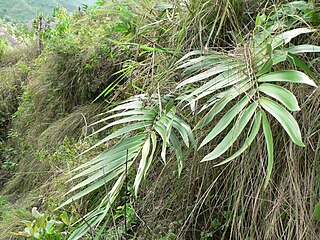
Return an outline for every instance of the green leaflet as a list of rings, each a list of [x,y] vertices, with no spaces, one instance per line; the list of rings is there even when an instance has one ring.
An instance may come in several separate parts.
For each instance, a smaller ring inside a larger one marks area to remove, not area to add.
[[[225,114],[215,126],[209,133],[204,140],[203,140],[198,149],[202,148],[202,147],[213,139],[227,127],[230,123],[243,109],[248,103],[249,101],[249,97],[245,96]]]
[[[148,137],[143,146],[142,150],[142,154],[139,166],[137,171],[135,180],[134,183],[135,195],[136,197],[138,193],[138,189],[142,179],[144,177],[147,165],[147,160],[149,155],[150,149],[150,137]]]
[[[113,152],[89,168],[84,170],[67,181],[70,181],[86,175],[94,173],[96,171],[100,170],[101,168],[103,169],[102,173],[106,174],[119,164],[123,164],[126,161],[127,157],[128,157],[128,161],[132,159],[136,154],[137,151],[140,151],[142,146],[143,142],[141,143],[136,143],[136,145],[130,148],[126,149],[123,150],[123,151]],[[128,152],[128,156],[127,155]]]
[[[150,127],[153,123],[153,121],[146,121],[142,122],[134,123],[133,124],[123,127],[109,135],[87,150],[83,153],[85,153],[102,144],[117,137],[121,136],[125,134],[128,134],[129,132],[143,128]]]
[[[151,132],[150,136],[151,138],[152,144],[152,148],[151,153],[147,161],[146,168],[145,166],[144,177],[143,175],[144,179],[147,175],[147,173],[152,163],[154,156],[154,154],[157,148],[157,137],[155,133],[156,132]]]
[[[218,113],[219,113],[225,108],[228,103],[246,91],[250,89],[251,85],[252,84],[245,84],[245,85],[238,88],[233,87],[226,91],[222,93],[217,97],[220,97],[221,95],[221,99],[216,101],[217,102],[212,101],[213,106],[210,110],[199,122],[196,126],[195,128],[198,129],[198,128],[202,128],[210,123]],[[200,112],[204,110],[205,110],[205,108],[201,108]],[[212,104],[211,103],[206,106],[204,107],[208,107]]]
[[[294,143],[299,146],[303,147],[305,146],[302,141],[301,136],[300,129],[298,125],[298,124],[294,118],[285,108],[273,101],[267,98],[263,97],[259,100],[260,105],[267,111],[276,118],[288,134]]]
[[[252,127],[249,135],[246,139],[245,142],[241,148],[231,156],[230,157],[215,165],[216,166],[224,165],[225,164],[231,161],[239,156],[249,148],[253,141],[256,137],[259,131],[261,124],[261,113],[262,112],[258,111],[255,117],[253,126]]]
[[[125,171],[125,166],[123,166],[121,167],[115,171],[100,179],[83,190],[74,195],[67,200],[61,205],[56,209],[58,209],[62,208],[62,207],[71,203],[85,196],[91,192],[101,187],[119,175]],[[130,167],[133,162],[134,161],[132,161],[128,163],[128,167]]]
[[[270,71],[273,65],[273,59],[271,58],[269,58],[262,67],[257,74],[257,76],[260,76]]]
[[[204,157],[201,161],[201,162],[213,160],[219,157],[229,149],[237,139],[243,130],[254,114],[257,107],[257,103],[253,103],[241,114],[233,127],[225,137],[216,147],[213,151]]]
[[[183,166],[183,154],[181,149],[181,145],[180,142],[174,133],[172,132],[170,136],[170,142],[171,142],[175,152],[178,163],[178,172],[179,176],[180,176]]]
[[[175,63],[178,64],[181,62],[182,62],[192,56],[199,55],[203,55],[208,54],[208,55],[210,54],[211,56],[212,53],[208,51],[200,50],[194,50],[196,51],[192,51],[186,54],[180,59]],[[221,54],[214,54],[217,56],[221,56]]]
[[[282,45],[284,45],[288,43],[294,38],[302,34],[314,32],[316,30],[314,30],[307,28],[295,28],[297,29],[290,30],[282,33],[274,37],[274,39],[272,39],[271,44],[272,48],[274,49]]]
[[[112,161],[123,154],[121,152],[134,147],[143,144],[146,134],[137,134],[135,136],[123,139],[116,144],[100,154],[98,156],[87,162],[74,169],[73,172],[87,167],[97,163],[107,158],[111,161]]]
[[[222,62],[227,62],[230,60],[225,56],[220,56],[219,58],[210,56],[212,57],[207,56],[205,60],[189,66],[182,72],[182,76],[185,76],[189,74],[192,74],[200,70],[204,71],[210,67],[212,68]]]
[[[307,73],[310,74],[308,75],[315,79],[316,77],[315,75],[306,63],[297,56],[293,54],[289,53],[287,58],[287,62],[288,61],[294,66],[298,67],[303,70]]]
[[[169,140],[167,137],[166,128],[161,122],[157,122],[154,128],[159,135],[161,136],[162,140],[162,146],[161,157],[164,163],[166,164],[166,154],[167,144]]]
[[[297,45],[299,46],[295,46],[290,48],[285,49],[290,53],[293,54],[303,53],[307,53],[307,52],[309,53],[320,52],[320,46],[312,45]]]
[[[135,101],[130,101],[130,102],[119,105],[112,109],[108,111],[108,113],[112,113],[112,112],[124,110],[137,109],[141,109],[143,105],[142,101],[141,100],[137,100]]]
[[[264,188],[266,188],[270,180],[272,170],[273,166],[274,157],[273,154],[274,148],[273,143],[273,139],[270,125],[269,124],[268,120],[264,111],[262,111],[262,120],[263,132],[265,137],[267,148],[268,156],[267,173],[265,181]]]
[[[291,111],[296,111],[300,110],[297,99],[296,98],[293,93],[286,89],[282,87],[273,84],[263,83],[265,84],[261,84],[258,88],[259,91],[264,93],[272,97],[280,102]]]
[[[287,58],[288,53],[286,51],[280,50],[276,50],[275,49],[274,54],[272,57],[273,62],[273,66],[276,65],[281,62],[285,61]]]
[[[137,109],[139,110],[134,110],[126,111],[115,114],[112,115],[102,119],[89,125],[89,126],[93,126],[100,123],[116,118],[121,117],[127,116],[142,115],[156,115],[156,112],[153,110],[143,110]]]
[[[315,87],[317,87],[313,80],[312,80],[305,74],[301,72],[294,70],[282,70],[284,71],[280,71],[269,73],[259,77],[257,80],[259,82],[282,82],[301,83],[306,84]]]
[[[139,121],[153,121],[155,117],[155,115],[138,115],[136,116],[132,116],[125,118],[120,119],[109,124],[92,133],[90,136],[94,135],[111,127],[121,124],[125,124],[130,122]]]
[[[239,63],[237,63],[231,62],[233,63],[225,64],[222,63],[203,72],[187,79],[182,82],[179,84],[178,84],[177,88],[179,88],[188,84],[189,84],[203,80],[208,78],[225,71],[228,70],[230,70],[239,66]]]
[[[228,85],[230,83],[234,83],[234,84],[242,80],[246,79],[246,76],[242,76],[239,72],[240,71],[244,69],[245,68],[239,68],[241,69],[236,69],[228,70],[211,79],[200,87],[196,89],[190,94],[186,96],[183,100],[185,100],[191,97],[192,96],[198,95],[202,95],[201,97],[197,96],[197,100],[200,98],[210,94],[210,93],[215,92],[212,90],[217,90],[223,87]],[[210,92],[204,95],[203,94],[209,90],[210,88]],[[196,98],[195,100],[192,101],[196,101]]]

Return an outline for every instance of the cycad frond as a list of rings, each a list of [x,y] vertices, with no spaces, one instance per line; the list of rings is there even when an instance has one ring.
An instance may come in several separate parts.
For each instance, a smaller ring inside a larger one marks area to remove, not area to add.
[[[117,142],[113,146],[108,148],[98,156],[90,161],[85,163],[73,171],[81,171],[69,180],[85,178],[69,190],[68,194],[73,193],[74,195],[64,202],[60,207],[62,207],[75,201],[100,188],[118,177],[118,179],[111,190],[107,194],[95,211],[88,214],[86,222],[93,227],[101,222],[106,217],[111,205],[116,198],[122,187],[127,171],[134,166],[134,162],[139,160],[139,166],[135,178],[133,186],[135,190],[135,195],[137,196],[139,186],[143,178],[145,178],[153,162],[158,145],[161,144],[161,158],[166,165],[166,153],[168,147],[172,147],[176,153],[178,164],[178,171],[181,172],[183,165],[183,156],[181,148],[181,141],[188,148],[194,145],[194,137],[190,126],[181,118],[177,115],[173,102],[169,103],[165,109],[161,111],[159,105],[163,104],[158,99],[153,96],[140,95],[130,99],[117,106],[108,112],[110,115],[100,120],[93,124],[93,125],[114,120],[92,134],[95,134],[116,127],[115,131],[105,137],[87,151],[107,142]],[[78,239],[82,236],[89,230],[89,226],[86,223],[71,235],[69,239]]]

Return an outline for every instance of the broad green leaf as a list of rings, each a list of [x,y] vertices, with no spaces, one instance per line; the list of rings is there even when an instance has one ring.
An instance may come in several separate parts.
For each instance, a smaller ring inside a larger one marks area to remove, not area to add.
[[[68,240],[76,240],[82,238],[88,231],[92,230],[92,227],[98,225],[104,220],[106,216],[109,211],[111,205],[114,201],[118,195],[125,179],[126,179],[126,173],[123,173],[118,179],[112,188],[105,197],[102,202],[103,202],[104,206],[99,206],[99,208],[91,212],[85,216],[85,220],[83,224],[78,228],[72,232],[73,233],[69,236]]]
[[[306,84],[312,86],[317,87],[313,80],[312,80],[305,74],[301,72],[294,70],[282,70],[284,71],[280,71],[269,73],[259,77],[257,80],[259,82],[282,82],[301,83]]]
[[[174,120],[166,114],[167,115],[162,115],[159,120],[158,120],[156,124],[158,124],[162,125],[166,132],[167,139],[167,143],[169,143],[169,137],[171,133],[173,125]]]
[[[128,159],[129,162],[133,158],[137,156],[139,152],[134,152],[129,155],[127,160],[126,156],[125,154],[122,158],[118,159],[105,167],[98,171],[94,174],[90,176],[81,182],[77,184],[68,191],[67,194],[77,190],[81,188],[94,182],[103,177],[104,178],[109,175],[110,175],[118,169],[125,165],[125,164]]]
[[[165,110],[165,114],[166,114],[171,110],[174,105],[174,101],[172,98],[167,104]]]
[[[238,88],[234,87],[221,94],[219,94],[219,98],[221,96],[222,98],[215,103],[213,101],[214,105],[210,110],[198,123],[195,128],[198,129],[198,128],[202,128],[207,125],[213,120],[215,116],[223,110],[228,103],[241,94],[250,89],[251,85],[252,84],[245,84],[245,86]],[[204,107],[210,106],[210,104],[207,104],[209,105],[203,107],[200,111],[200,112],[206,109]]]
[[[189,148],[191,142],[191,145],[194,145],[195,140],[191,127],[183,120],[175,115],[172,116],[168,115],[173,118],[173,127],[178,131],[182,138],[186,146]]]
[[[195,128],[197,129],[202,128],[209,124],[214,118],[217,114],[221,112],[228,103],[236,97],[234,94],[233,96],[229,96],[222,99],[217,102],[210,110],[198,123]]]
[[[262,111],[262,122],[263,130],[266,142],[267,147],[268,157],[267,172],[264,188],[266,188],[270,180],[271,175],[273,167],[274,156],[273,155],[274,147],[272,133],[271,128],[270,126],[267,118],[265,112]]]
[[[247,78],[248,77],[240,72],[245,70],[244,69],[246,68],[240,67],[239,68],[225,71],[212,79],[211,79],[200,87],[192,91],[183,101],[192,96],[199,95],[196,99],[194,99],[190,102],[188,103],[190,104],[194,101],[196,101],[201,98],[206,96],[211,93],[212,93],[217,90],[227,86],[234,85],[238,82],[243,80]],[[209,92],[206,90],[210,90]]]
[[[165,165],[166,163],[166,155],[167,143],[169,140],[166,130],[166,128],[161,122],[157,122],[154,128],[158,133],[161,136],[162,140],[162,146],[161,157],[164,163]]]
[[[286,89],[282,87],[273,84],[263,83],[265,84],[261,84],[258,88],[259,91],[264,93],[272,97],[280,102],[291,111],[296,111],[300,110],[297,99],[296,98],[293,93]]]
[[[294,143],[299,146],[303,147],[305,146],[302,141],[299,125],[298,124],[294,118],[285,108],[273,101],[267,98],[263,97],[259,100],[260,105],[273,116],[276,118],[288,134]]]
[[[249,135],[246,139],[244,145],[236,152],[233,155],[219,163],[214,166],[217,166],[223,165],[231,161],[239,156],[249,148],[253,141],[256,137],[259,131],[261,124],[261,114],[259,110],[256,115],[254,121],[254,123],[252,127]]]
[[[312,45],[299,45],[297,46],[285,49],[286,50],[290,53],[292,54],[305,53],[311,53],[320,52],[320,46]]]
[[[235,76],[235,77],[228,79],[226,79],[215,84],[200,94],[188,104],[192,103],[192,101],[197,101],[209,95],[213,94],[219,90],[225,88],[232,86],[236,86],[237,84],[242,85],[248,83],[249,83],[250,79],[245,76]],[[195,92],[196,92],[199,90],[197,89]]]
[[[134,183],[135,196],[137,197],[138,191],[139,186],[143,177],[144,177],[147,164],[147,160],[149,155],[150,149],[150,143],[151,141],[149,136],[146,141],[144,145],[143,146],[142,150],[142,154],[140,162]]]
[[[170,9],[174,8],[174,5],[172,4],[171,4],[160,3],[156,4],[153,8],[157,10]]]
[[[235,124],[229,132],[225,137],[216,147],[213,151],[204,157],[201,161],[201,162],[213,160],[219,157],[229,149],[237,139],[243,130],[254,114],[257,107],[257,103],[252,103],[241,115],[235,123]]]
[[[184,71],[188,71],[191,73],[195,71],[199,70],[203,67],[205,68],[208,66],[213,65],[217,63],[219,63],[223,61],[228,60],[228,57],[223,55],[217,55],[219,56],[213,55],[214,56],[208,55],[204,56],[201,56],[196,58],[190,59],[188,61],[177,67],[177,69],[187,69]],[[189,69],[191,68],[195,69],[193,70]]]
[[[227,127],[230,123],[243,109],[248,103],[249,101],[249,97],[245,96],[225,114],[215,126],[209,133],[204,140],[203,140],[198,149],[202,148],[202,147],[213,139]]]

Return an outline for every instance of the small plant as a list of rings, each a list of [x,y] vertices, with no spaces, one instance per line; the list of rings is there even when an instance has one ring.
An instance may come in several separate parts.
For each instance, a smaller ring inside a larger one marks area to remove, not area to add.
[[[36,206],[32,210],[32,215],[34,219],[31,221],[27,220],[21,221],[24,225],[24,230],[19,232],[9,232],[13,235],[30,239],[53,240],[60,240],[65,239],[67,234],[67,230],[71,223],[71,220],[66,212],[64,212],[58,216],[51,216],[44,214],[38,213]]]

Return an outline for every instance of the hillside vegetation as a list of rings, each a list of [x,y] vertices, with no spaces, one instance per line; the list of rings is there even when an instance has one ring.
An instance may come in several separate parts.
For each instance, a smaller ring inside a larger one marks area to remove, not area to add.
[[[41,14],[50,15],[52,14],[54,8],[60,5],[64,7],[70,11],[73,11],[83,4],[91,5],[96,1],[92,0],[40,0],[42,1],[34,0],[12,0],[8,1],[0,0],[0,18],[3,19],[16,22],[27,22],[33,20],[37,14]]]
[[[320,80],[320,6],[313,1],[255,1],[251,0],[201,1],[114,0],[110,1],[99,1],[93,6],[71,14],[63,8],[56,9],[50,20],[56,24],[46,26],[39,32],[17,26],[7,30],[17,38],[14,46],[6,37],[0,40],[0,240],[15,239],[59,240],[148,239],[170,240],[175,239],[293,239],[318,240],[320,235]]]

